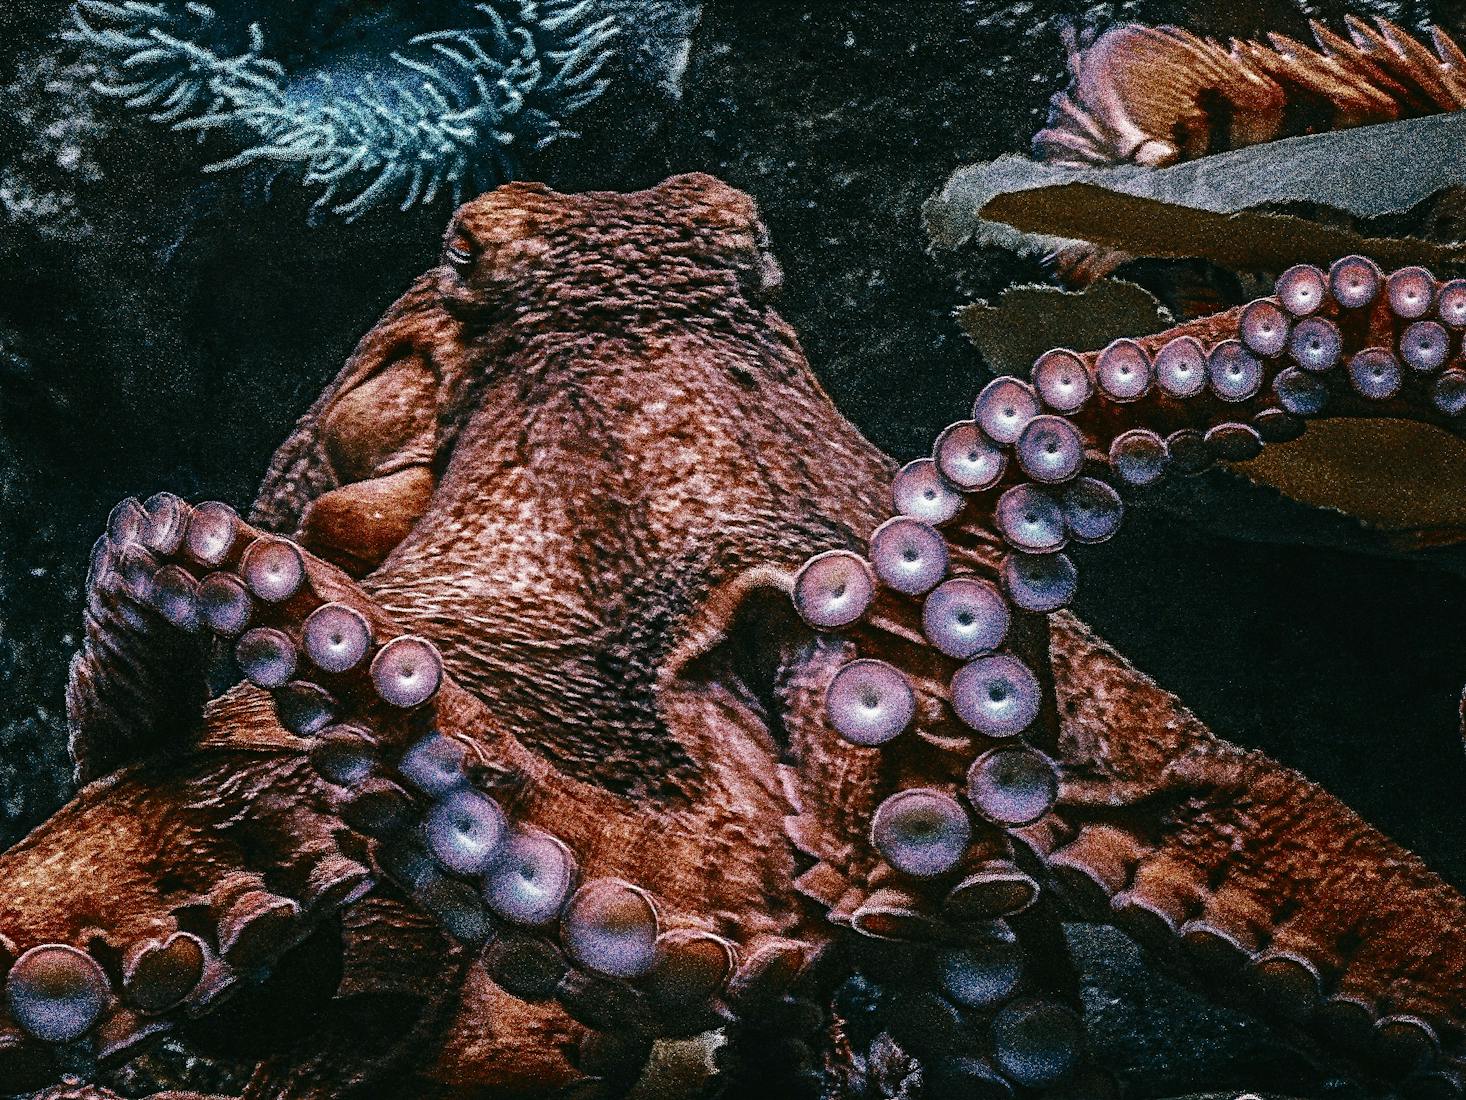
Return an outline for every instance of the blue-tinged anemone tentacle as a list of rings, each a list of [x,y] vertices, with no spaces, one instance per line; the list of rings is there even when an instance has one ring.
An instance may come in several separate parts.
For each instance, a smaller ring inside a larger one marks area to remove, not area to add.
[[[597,17],[593,0],[497,0],[459,5],[470,24],[413,35],[397,47],[368,48],[372,41],[314,43],[306,61],[287,65],[267,54],[265,23],[240,26],[202,3],[170,4],[124,0],[77,0],[68,37],[115,67],[116,77],[95,82],[96,90],[177,130],[227,133],[240,147],[235,154],[205,168],[216,173],[262,163],[280,171],[296,170],[304,184],[320,189],[311,216],[332,212],[349,221],[390,200],[404,210],[450,191],[455,203],[517,175],[521,150],[540,150],[561,137],[576,136],[565,120],[602,94],[610,82],[601,74],[610,60],[618,30],[613,16]],[[243,35],[243,49],[228,42]]]

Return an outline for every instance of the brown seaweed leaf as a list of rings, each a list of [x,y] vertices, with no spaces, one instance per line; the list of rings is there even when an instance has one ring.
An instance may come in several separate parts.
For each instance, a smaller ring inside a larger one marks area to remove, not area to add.
[[[1150,292],[1134,283],[1109,278],[1076,293],[1045,285],[1017,286],[1004,291],[995,305],[981,300],[959,309],[957,319],[994,373],[1026,377],[1034,360],[1058,343],[1085,348],[1104,346],[1115,339],[1160,331],[1175,323],[1169,312]]]
[[[1307,203],[1364,219],[1404,211],[1447,188],[1466,184],[1466,111],[1297,137],[1241,148],[1155,170],[1133,165],[1087,170],[1056,167],[1013,155],[959,169],[925,207],[927,229],[936,247],[955,248],[969,242],[1005,247],[1029,254],[1053,253],[1078,242],[1089,242],[1141,256],[1205,258],[1241,270],[1273,270],[1306,260],[1322,261],[1349,252],[1369,253],[1383,263],[1442,263],[1466,258],[1466,247],[1410,239],[1373,238],[1323,221],[1257,210],[1267,204]]]
[[[1418,550],[1466,542],[1466,441],[1430,425],[1396,420],[1319,420],[1298,440],[1266,449],[1260,457],[1232,467],[1253,482],[1271,486],[1288,497],[1314,507],[1332,509],[1357,518],[1375,530],[1390,536],[1388,541],[1396,550]]]

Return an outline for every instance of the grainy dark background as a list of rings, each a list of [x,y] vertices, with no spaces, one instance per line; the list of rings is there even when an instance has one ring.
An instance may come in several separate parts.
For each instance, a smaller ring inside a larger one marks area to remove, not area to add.
[[[211,151],[141,120],[89,91],[90,70],[55,38],[67,8],[53,0],[0,0],[0,684],[0,843],[20,836],[68,794],[61,690],[80,619],[79,593],[88,547],[117,498],[162,489],[246,505],[272,449],[391,299],[435,257],[447,206],[376,213],[353,225],[306,226],[307,197],[287,181],[199,174]],[[710,0],[697,31],[680,101],[664,101],[628,80],[578,118],[584,139],[554,147],[524,172],[565,189],[645,186],[676,170],[710,170],[758,198],[787,276],[783,307],[839,406],[875,441],[903,459],[924,452],[938,427],[960,416],[985,376],[983,364],[950,315],[958,305],[1044,275],[1033,263],[997,253],[928,254],[919,207],[956,166],[1025,147],[1063,78],[1059,25],[1133,18],[1244,36],[1270,28],[1304,36],[1310,14],[1337,22],[1345,10],[1382,12],[1413,28],[1435,19],[1458,31],[1466,15],[1457,4],[1266,0],[1236,4],[955,0]],[[1466,581],[1441,567],[1296,545],[1281,508],[1266,541],[1235,541],[1218,532],[1228,514],[1245,514],[1253,497],[1218,473],[1190,489],[1181,509],[1137,509],[1121,538],[1084,556],[1081,614],[1228,737],[1267,751],[1319,780],[1458,884],[1466,884],[1461,806],[1466,783],[1456,710],[1466,672]],[[1155,1089],[1251,1083],[1273,1071],[1268,1036],[1224,1014],[1208,1014],[1166,984],[1142,984],[1119,942],[1087,940],[1096,968],[1102,1042]],[[1278,1053],[1277,1081],[1292,1081],[1293,1063]],[[1201,1052],[1193,1032],[1216,1040]]]

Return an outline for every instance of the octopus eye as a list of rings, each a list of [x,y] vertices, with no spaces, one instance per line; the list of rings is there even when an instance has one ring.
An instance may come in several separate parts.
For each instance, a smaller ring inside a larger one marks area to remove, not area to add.
[[[472,270],[477,254],[477,250],[474,245],[467,237],[460,234],[453,237],[446,246],[445,257],[449,265],[461,275],[466,275]]]

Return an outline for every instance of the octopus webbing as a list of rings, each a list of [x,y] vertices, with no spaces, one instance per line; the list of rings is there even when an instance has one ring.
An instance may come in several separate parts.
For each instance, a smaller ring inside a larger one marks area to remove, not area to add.
[[[1129,489],[1253,453],[1323,415],[1405,416],[1454,429],[1466,407],[1466,287],[1412,267],[1386,276],[1361,256],[1285,272],[1272,298],[1097,351],[1049,351],[1027,379],[997,378],[925,458],[899,470],[834,409],[770,301],[781,280],[752,200],[708,176],[680,176],[639,194],[568,194],[512,183],[455,213],[440,262],[391,307],[277,454],[251,515],[165,493],[117,505],[91,559],[83,646],[68,691],[81,793],[0,860],[4,976],[0,1089],[31,1089],[126,1060],[166,1032],[258,1059],[248,1097],[609,1095],[631,1088],[662,1041],[722,1030],[721,1083],[757,1082],[762,1095],[860,1095],[1117,1097],[1120,1084],[1090,1057],[1061,916],[1119,926],[1179,974],[1426,1096],[1460,1097],[1466,1056],[1466,899],[1322,789],[1260,754],[1229,746],[1066,611],[1078,575],[1068,549],[1115,533]],[[108,1097],[100,1086],[64,1083],[50,1100]]]

